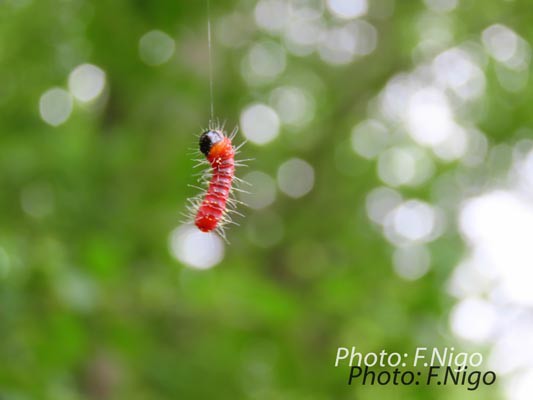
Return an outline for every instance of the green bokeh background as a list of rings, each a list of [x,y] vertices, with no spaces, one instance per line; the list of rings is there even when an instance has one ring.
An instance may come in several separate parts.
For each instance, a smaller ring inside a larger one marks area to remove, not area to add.
[[[451,232],[430,246],[433,259],[430,273],[413,283],[398,278],[391,265],[392,249],[365,214],[365,195],[380,183],[373,164],[348,151],[351,127],[366,116],[368,103],[394,74],[412,68],[412,52],[418,43],[417,20],[426,8],[422,1],[397,1],[392,17],[372,22],[379,31],[379,46],[372,55],[345,66],[330,66],[315,55],[303,57],[288,56],[286,72],[273,83],[250,88],[241,75],[241,61],[248,47],[228,48],[214,41],[216,115],[234,127],[243,108],[253,102],[267,102],[271,88],[295,82],[306,84],[302,70],[321,77],[313,120],[303,131],[285,132],[267,146],[245,145],[242,157],[253,159],[248,170],[259,170],[274,176],[280,164],[294,156],[308,161],[315,169],[315,186],[309,195],[296,200],[279,193],[275,202],[265,210],[239,209],[247,215],[229,230],[224,261],[211,270],[201,272],[182,265],[169,252],[169,233],[178,226],[188,197],[194,194],[190,148],[196,147],[196,136],[209,119],[209,96],[206,42],[206,11],[204,1],[106,1],[0,0],[0,265],[0,396],[1,400],[148,399],[501,399],[497,387],[468,392],[463,387],[347,387],[347,369],[333,368],[336,347],[356,345],[363,351],[413,352],[415,347],[452,345],[467,350],[449,334],[448,313],[453,301],[445,291],[447,279],[464,252],[460,238]],[[39,96],[52,87],[67,88],[68,75],[73,68],[88,61],[106,71],[106,99],[91,107],[76,103],[68,121],[57,127],[48,126],[39,115]],[[527,0],[478,2],[466,0],[450,15],[456,42],[479,37],[480,31],[497,21],[509,25],[527,39],[531,34],[531,6]],[[531,122],[532,90],[510,94],[499,87],[490,66],[487,72],[486,112],[478,124],[493,143],[515,140],[515,129]],[[156,28],[176,39],[176,50],[170,62],[154,67],[141,62],[138,47],[141,36]],[[249,231],[274,212],[283,222],[284,236],[274,247],[262,248],[249,239]],[[253,28],[253,1],[212,1],[213,20],[232,12],[244,14],[252,28],[247,40],[277,39]],[[21,195],[28,192],[37,205],[44,201],[51,211],[38,218],[23,211]],[[408,195],[429,200],[431,185],[406,190]],[[454,164],[438,166],[438,173],[455,168]]]

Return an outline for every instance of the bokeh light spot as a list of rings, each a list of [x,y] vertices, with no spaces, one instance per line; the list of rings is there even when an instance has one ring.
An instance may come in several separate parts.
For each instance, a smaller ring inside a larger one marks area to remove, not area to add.
[[[240,126],[245,137],[251,142],[259,145],[263,145],[268,143],[275,139],[279,133],[280,125],[280,121],[276,112],[270,107],[263,104],[252,104],[242,111],[240,118]]]
[[[387,187],[379,187],[372,190],[366,197],[366,208],[369,218],[374,222],[378,224],[383,224],[387,214],[399,205],[403,201],[401,194],[395,190]]]
[[[432,159],[423,148],[412,146],[403,146],[389,149],[381,153],[378,159],[378,175],[383,182],[394,187],[405,185],[416,186],[425,182],[433,175],[435,168],[434,163]]]
[[[417,246],[409,246],[396,248],[393,255],[393,263],[395,272],[401,277],[407,280],[417,280],[426,274],[429,270],[430,266],[431,256],[427,248],[421,244]]]
[[[368,120],[360,123],[352,129],[352,135],[351,139],[352,143],[352,147],[355,152],[364,158],[371,159],[375,157],[381,153],[387,145],[389,141],[389,134],[387,129],[381,122],[374,120]]]
[[[515,303],[529,306],[533,305],[533,292],[530,284],[533,279],[533,250],[530,239],[533,235],[533,208],[530,203],[511,192],[505,191],[495,191],[469,200],[463,205],[460,216],[460,228],[468,242],[477,250],[475,254],[491,261],[496,271],[500,295]]]
[[[67,121],[71,114],[73,107],[73,101],[71,95],[66,90],[59,88],[52,88],[44,93],[41,97],[39,103],[39,109],[41,117],[47,124],[54,126],[58,126]]]
[[[367,0],[327,0],[328,7],[333,14],[338,17],[346,19],[356,18],[362,16],[366,14],[368,10],[368,5]]]
[[[254,13],[256,23],[261,28],[269,32],[278,32],[283,29],[288,20],[289,14],[289,6],[284,0],[260,0],[256,5]]]
[[[142,61],[151,66],[155,66],[160,65],[170,60],[175,50],[175,41],[167,34],[158,30],[152,30],[142,36],[139,42],[139,53]]]
[[[424,0],[425,3],[428,8],[435,12],[442,13],[450,12],[456,8],[458,4],[458,0]]]
[[[415,92],[408,102],[408,123],[409,133],[416,142],[422,145],[435,146],[444,141],[451,133],[455,126],[452,114],[448,100],[442,91],[432,87],[428,87]]]
[[[492,333],[496,318],[496,313],[492,305],[484,300],[473,298],[466,298],[457,304],[452,311],[450,317],[450,321],[451,327],[455,334],[462,338],[480,343],[484,342],[489,339]]]
[[[87,64],[82,64],[75,68],[69,75],[68,84],[71,94],[78,100],[82,102],[88,102],[97,98],[102,92],[105,86],[106,78],[104,71],[95,65]]]
[[[482,40],[486,49],[493,58],[501,62],[508,62],[514,55],[518,48],[518,36],[512,30],[501,24],[495,24],[484,30],[482,34]]]
[[[269,206],[275,201],[276,195],[276,184],[273,178],[268,174],[258,171],[253,171],[244,176],[242,179],[250,185],[245,185],[244,189],[246,192],[239,193],[240,199],[249,207],[255,209],[261,209]]]
[[[298,198],[303,196],[310,192],[314,185],[315,174],[312,166],[305,161],[297,158],[293,158],[285,162],[279,167],[277,177],[280,190],[292,198]]]
[[[195,227],[191,225],[183,225],[172,231],[169,237],[169,245],[170,251],[174,258],[189,267],[202,270],[211,268],[220,263],[224,256],[224,245],[222,239],[217,235],[213,233],[204,233],[200,231]]]
[[[352,62],[357,52],[357,38],[350,26],[329,28],[322,36],[318,46],[318,51],[321,58],[326,62],[333,65],[342,65]]]
[[[392,243],[401,247],[417,243],[425,243],[433,240],[442,233],[442,222],[433,206],[419,200],[408,200],[397,207],[387,215],[384,226],[386,238]]]
[[[38,219],[43,218],[52,213],[54,206],[54,195],[51,186],[47,183],[33,183],[23,188],[20,196],[21,206],[24,212],[34,218]]]
[[[325,30],[322,21],[319,19],[293,19],[287,27],[284,34],[285,44],[288,50],[292,53],[299,56],[303,56],[311,54],[315,49],[321,38]]]
[[[277,43],[272,41],[265,41],[253,44],[243,61],[242,73],[244,77],[250,85],[262,84],[270,82],[280,75],[286,69],[286,56],[284,48]]]
[[[471,100],[479,97],[484,93],[485,85],[485,77],[483,72],[467,52],[459,48],[453,48],[440,53],[434,60],[432,67],[437,82],[444,87],[452,89],[458,96],[465,100]]]
[[[295,87],[290,87],[286,86],[275,89],[271,96],[271,103],[277,112],[282,122],[288,125],[298,127],[304,126],[309,123],[313,119],[315,112],[315,103],[311,95],[302,89]]]

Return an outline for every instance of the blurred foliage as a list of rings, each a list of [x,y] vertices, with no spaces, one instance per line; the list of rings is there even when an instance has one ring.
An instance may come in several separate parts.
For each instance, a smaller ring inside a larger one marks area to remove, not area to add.
[[[209,104],[205,5],[203,1],[108,1],[0,0],[0,210],[0,263],[0,399],[5,400],[48,399],[376,399],[418,399],[497,398],[499,393],[491,388],[469,393],[462,387],[347,387],[347,370],[333,368],[336,347],[356,345],[362,351],[393,351],[412,353],[416,346],[454,345],[447,329],[446,313],[452,303],[445,291],[446,278],[463,251],[458,237],[450,234],[432,245],[433,268],[425,278],[409,283],[395,275],[391,266],[391,248],[367,218],[364,204],[366,192],[380,184],[371,163],[354,155],[339,157],[348,145],[351,127],[366,116],[367,104],[394,74],[411,68],[418,16],[426,9],[422,1],[397,1],[392,18],[373,21],[380,34],[376,53],[346,66],[330,66],[315,56],[289,57],[286,71],[274,84],[250,88],[240,76],[241,61],[247,47],[227,48],[215,40],[215,113],[234,127],[242,108],[253,101],[267,102],[270,88],[295,81],[307,83],[304,72],[320,78],[314,120],[304,131],[282,134],[268,146],[245,145],[243,157],[255,159],[250,167],[275,176],[278,166],[289,157],[302,157],[314,166],[317,180],[312,193],[296,201],[279,193],[276,202],[265,211],[242,210],[248,215],[228,232],[230,242],[223,263],[208,271],[195,271],[174,260],[168,249],[169,234],[179,223],[186,198],[194,194],[190,150],[196,146],[196,135],[209,119]],[[48,126],[39,115],[39,97],[51,87],[67,88],[68,75],[75,66],[88,62],[103,68],[107,78],[105,100],[91,107],[76,103],[68,121],[57,127]],[[531,36],[529,1],[474,2],[465,0],[451,16],[457,41],[470,39],[491,23],[504,21],[526,37]],[[510,95],[498,88],[489,70],[485,117],[479,123],[495,142],[508,140],[517,128],[531,121],[532,90]],[[160,29],[176,39],[176,52],[169,62],[152,68],[139,59],[139,38],[151,29]],[[264,249],[252,243],[248,236],[249,222],[275,211],[284,223],[283,241]],[[252,27],[254,1],[212,1],[213,19],[235,11],[246,15]],[[31,216],[20,204],[25,193],[47,204],[47,212]],[[427,199],[427,187],[412,189],[412,194]],[[248,41],[269,36],[252,28]]]

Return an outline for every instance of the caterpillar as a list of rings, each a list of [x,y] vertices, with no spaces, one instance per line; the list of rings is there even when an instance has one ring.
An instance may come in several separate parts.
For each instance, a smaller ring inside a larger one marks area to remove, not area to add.
[[[234,187],[234,183],[241,180],[235,176],[235,168],[244,164],[235,160],[235,157],[243,143],[236,147],[232,142],[238,130],[236,127],[228,137],[224,132],[223,127],[211,126],[201,134],[199,140],[199,150],[206,158],[198,160],[200,165],[209,164],[210,168],[201,174],[200,181],[207,186],[207,190],[189,201],[189,213],[198,229],[206,233],[216,231],[225,239],[224,227],[229,223],[237,224],[230,219],[231,212],[240,215],[234,208],[239,201],[232,197],[232,191],[243,191]]]

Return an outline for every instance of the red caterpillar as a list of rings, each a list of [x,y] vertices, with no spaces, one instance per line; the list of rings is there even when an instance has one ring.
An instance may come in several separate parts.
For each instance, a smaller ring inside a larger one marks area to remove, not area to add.
[[[235,169],[235,160],[234,162],[235,151],[230,138],[226,137],[222,131],[212,130],[208,130],[201,135],[199,143],[200,150],[206,157],[212,168],[212,176],[205,196],[199,208],[195,218],[195,224],[202,232],[209,232],[214,230],[223,218],[233,182]]]
[[[200,165],[207,162],[210,166],[210,170],[203,173],[201,180],[208,186],[204,196],[200,195],[190,201],[189,211],[198,229],[203,232],[211,232],[216,230],[221,236],[225,238],[223,227],[226,223],[232,222],[228,216],[230,212],[242,215],[229,207],[234,207],[238,201],[231,196],[232,190],[238,190],[232,187],[234,181],[239,180],[235,176],[235,167],[240,164],[235,161],[235,156],[241,146],[233,147],[232,140],[236,134],[236,128],[228,138],[220,127],[210,128],[200,136],[199,143],[200,152],[207,158],[200,160]]]

